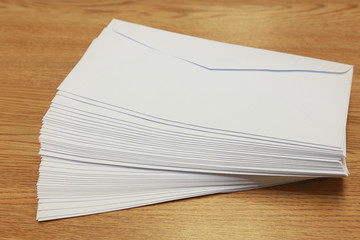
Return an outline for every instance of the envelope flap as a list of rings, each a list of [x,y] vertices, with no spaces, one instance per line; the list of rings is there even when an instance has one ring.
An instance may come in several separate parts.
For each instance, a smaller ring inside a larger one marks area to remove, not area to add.
[[[353,66],[344,64],[295,55],[254,48],[225,43],[218,42],[166,31],[126,22],[114,19],[108,27],[120,35],[145,46],[181,59],[209,70],[262,71],[305,71],[340,74],[348,71]]]

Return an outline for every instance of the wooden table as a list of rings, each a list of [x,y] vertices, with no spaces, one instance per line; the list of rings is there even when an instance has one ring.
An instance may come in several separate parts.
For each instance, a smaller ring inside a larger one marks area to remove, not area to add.
[[[217,1],[130,1],[100,0],[76,1],[67,0],[47,1],[10,1],[0,1],[0,220],[0,239],[224,239],[351,239],[360,238],[360,76],[357,68],[360,64],[360,16],[359,1],[330,0],[325,3],[319,0],[291,1]],[[90,43],[109,22],[112,18],[116,18],[163,29],[215,40],[319,58],[356,65],[352,89],[347,132],[348,154],[348,164],[351,174],[347,179],[320,179],[264,189],[203,197],[89,216],[39,223],[35,219],[37,205],[36,188],[40,158],[37,153],[39,149],[38,137],[42,117],[48,108],[58,86],[80,58]]]

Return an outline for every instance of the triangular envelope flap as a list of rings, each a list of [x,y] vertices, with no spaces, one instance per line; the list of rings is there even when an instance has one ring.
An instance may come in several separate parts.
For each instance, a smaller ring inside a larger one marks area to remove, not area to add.
[[[344,64],[295,55],[254,48],[218,42],[166,31],[114,19],[108,27],[118,34],[149,47],[207,69],[212,70],[245,70],[276,71],[311,71],[342,74],[348,71],[352,66]]]

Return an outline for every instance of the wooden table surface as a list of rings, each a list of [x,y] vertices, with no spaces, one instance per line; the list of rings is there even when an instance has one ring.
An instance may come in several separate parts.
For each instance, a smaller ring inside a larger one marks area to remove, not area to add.
[[[225,1],[132,1],[98,0],[78,1],[68,0],[46,1],[10,1],[0,1],[0,220],[0,239],[206,239],[360,239],[360,77],[358,67],[360,63],[360,14],[359,1],[332,0],[328,1],[237,1],[233,0]],[[39,223],[35,219],[37,205],[36,185],[40,160],[38,139],[41,119],[47,110],[58,86],[80,58],[90,43],[109,22],[112,18],[116,18],[163,29],[210,39],[340,62],[355,65],[355,72],[352,89],[347,131],[348,165],[351,175],[345,179],[319,179],[264,189],[228,194],[215,195],[89,216]]]

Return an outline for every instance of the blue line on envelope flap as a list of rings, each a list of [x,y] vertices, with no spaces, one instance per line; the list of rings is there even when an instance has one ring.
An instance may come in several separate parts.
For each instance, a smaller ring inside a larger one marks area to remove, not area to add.
[[[352,69],[350,67],[347,71],[340,72],[325,71],[315,70],[309,70],[293,69],[289,70],[273,69],[249,69],[219,68],[210,68],[200,64],[190,61],[186,59],[171,55],[171,56],[188,63],[199,67],[207,70],[214,71],[252,71],[273,72],[302,72],[311,73],[332,74],[343,74],[348,72]],[[139,44],[143,46],[158,52],[169,55],[169,54],[165,53],[158,49],[152,47],[139,41],[113,29],[112,29],[114,32],[121,36]]]

